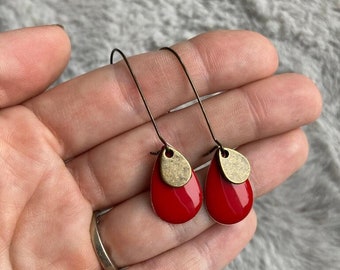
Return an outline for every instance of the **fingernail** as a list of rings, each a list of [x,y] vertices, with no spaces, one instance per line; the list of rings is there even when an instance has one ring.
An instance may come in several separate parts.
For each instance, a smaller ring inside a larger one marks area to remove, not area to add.
[[[65,29],[63,25],[59,24],[53,24],[50,26],[57,26],[63,29],[64,30]]]

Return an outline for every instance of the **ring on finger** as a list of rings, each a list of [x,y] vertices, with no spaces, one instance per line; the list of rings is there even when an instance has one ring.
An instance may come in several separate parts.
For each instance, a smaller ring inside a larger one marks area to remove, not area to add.
[[[91,238],[92,244],[98,259],[104,269],[105,270],[120,270],[110,258],[107,253],[101,239],[98,228],[99,220],[100,222],[99,218],[103,213],[99,211],[95,211],[93,214],[90,229]]]

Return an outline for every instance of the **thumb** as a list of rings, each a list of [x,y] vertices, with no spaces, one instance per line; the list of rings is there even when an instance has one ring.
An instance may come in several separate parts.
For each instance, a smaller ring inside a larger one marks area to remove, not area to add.
[[[67,64],[70,54],[70,42],[66,32],[61,28],[56,25],[54,26],[46,26],[26,28],[0,33],[0,108],[2,108],[18,104],[38,94],[46,89],[61,73]]]

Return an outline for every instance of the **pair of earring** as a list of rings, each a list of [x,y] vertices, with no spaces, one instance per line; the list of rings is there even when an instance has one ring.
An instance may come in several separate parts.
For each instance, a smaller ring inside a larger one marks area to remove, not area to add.
[[[160,218],[169,223],[178,224],[186,222],[193,218],[201,208],[203,200],[203,193],[197,177],[194,172],[189,163],[183,155],[166,141],[161,135],[137,80],[126,57],[122,51],[118,49],[114,49],[111,54],[110,63],[113,64],[113,56],[116,51],[122,56],[136,85],[157,134],[163,145],[162,149],[158,152],[158,156],[154,166],[151,181],[150,191],[151,195],[151,201],[154,211]],[[216,145],[211,152],[215,151],[208,171],[205,189],[206,208],[212,218],[217,222],[221,224],[233,224],[242,220],[247,216],[251,209],[253,204],[253,192],[250,183],[248,179],[250,174],[250,165],[246,157],[235,150],[224,147],[215,137],[200,98],[183,62],[177,52],[167,46],[160,50],[167,50],[174,54],[181,65],[194,93],[203,114],[211,135]]]

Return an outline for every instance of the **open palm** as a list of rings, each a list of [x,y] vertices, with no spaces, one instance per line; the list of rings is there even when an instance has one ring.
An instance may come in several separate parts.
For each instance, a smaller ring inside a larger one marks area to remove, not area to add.
[[[151,209],[148,190],[149,180],[155,158],[148,152],[159,150],[162,145],[154,131],[139,95],[123,62],[104,67],[57,86],[48,92],[44,91],[61,73],[68,61],[70,50],[70,43],[64,31],[56,25],[18,30],[0,34],[0,224],[0,269],[101,269],[91,244],[89,229],[93,211],[113,207],[101,220],[100,231],[105,247],[118,266],[133,269],[220,269],[234,258],[252,237],[256,226],[256,217],[253,211],[239,224],[224,226],[212,222],[203,206],[195,218],[185,224],[173,225],[160,220]],[[201,95],[222,91],[222,94],[208,99],[204,104],[217,137],[228,147],[236,147],[249,159],[252,169],[250,179],[256,196],[262,195],[280,184],[304,163],[308,150],[306,138],[300,127],[316,119],[321,109],[321,100],[317,89],[307,78],[296,74],[273,75],[277,66],[277,54],[272,45],[259,34],[243,31],[217,31],[201,35],[191,40],[175,45],[176,50],[182,57]],[[202,155],[214,145],[199,108],[195,106],[169,113],[175,107],[195,98],[180,67],[172,55],[164,51],[160,51],[132,57],[130,61],[164,137],[187,158],[194,168],[212,158]],[[206,173],[204,169],[197,173],[203,184]]]

